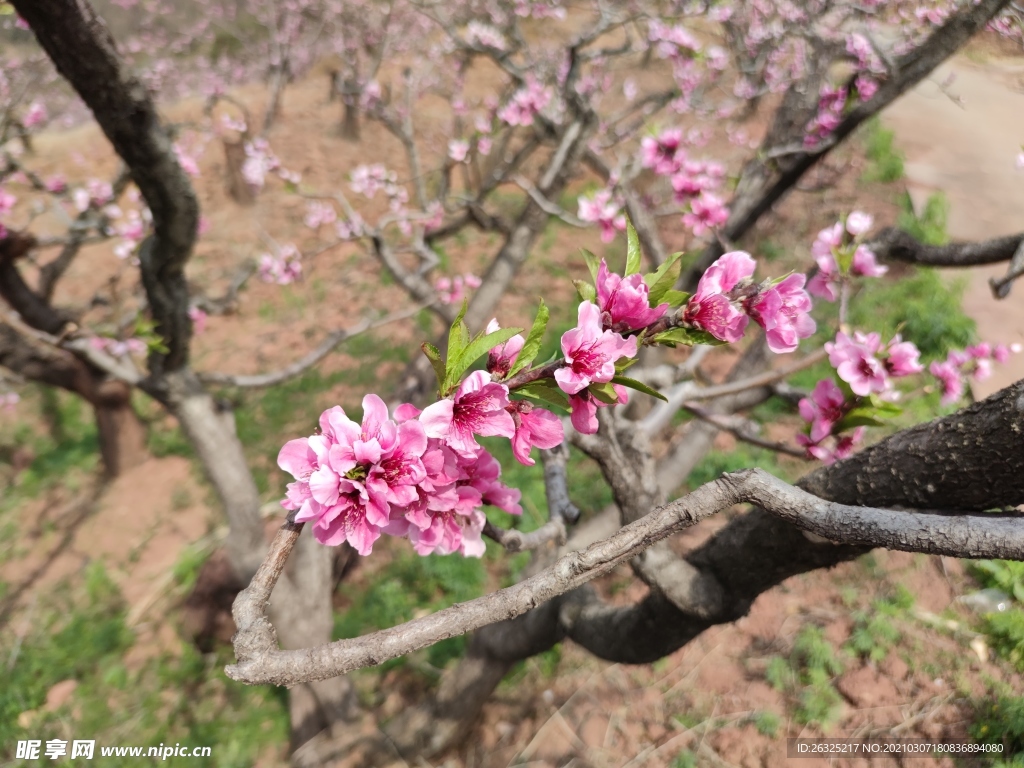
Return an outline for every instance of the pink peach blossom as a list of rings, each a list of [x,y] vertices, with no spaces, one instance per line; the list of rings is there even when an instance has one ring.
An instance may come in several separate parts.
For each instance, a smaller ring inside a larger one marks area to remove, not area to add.
[[[880,277],[888,272],[888,266],[877,264],[875,253],[863,245],[858,245],[854,253],[850,270],[853,275],[872,277]]]
[[[575,430],[581,434],[595,434],[598,429],[597,410],[610,405],[598,399],[587,388],[569,396],[571,411],[571,422]],[[618,404],[628,404],[628,392],[624,386],[614,384],[613,388],[617,396]]]
[[[853,339],[839,331],[834,342],[829,342],[824,345],[829,355],[830,362],[842,380],[848,383],[855,394],[865,396],[873,392],[883,392],[889,387],[884,365],[875,356],[880,346],[880,336],[876,333],[866,335],[858,332]]]
[[[518,355],[525,343],[525,338],[521,334],[517,334],[509,340],[490,350],[488,354],[487,371],[492,374],[502,378],[506,377],[514,365]],[[501,329],[495,317],[487,324],[486,331],[489,335]]]
[[[378,396],[370,394],[363,398],[363,417],[361,425],[353,421],[337,406],[324,412],[320,419],[321,434],[289,442],[280,450],[278,465],[295,478],[282,505],[295,513],[295,522],[311,522],[314,535],[321,543],[334,546],[347,540],[361,555],[369,554],[384,525],[388,524],[392,505],[403,506],[416,500],[415,486],[427,476],[422,460],[428,442],[423,426],[414,420],[397,424],[388,418],[385,404]]]
[[[819,443],[830,434],[833,428],[844,416],[845,397],[842,391],[832,379],[823,379],[817,383],[810,398],[802,398],[799,403],[799,411],[802,418],[810,424],[809,436],[812,443]]]
[[[600,263],[596,282],[598,305],[602,313],[603,327],[622,333],[646,327],[661,318],[668,311],[669,303],[663,303],[654,308],[649,307],[649,289],[640,273],[624,277],[609,271],[606,260],[602,259]]]
[[[796,349],[800,340],[812,336],[816,329],[815,321],[809,315],[812,305],[811,300],[804,288],[806,276],[802,274],[792,274],[779,283],[760,292],[746,302],[745,307],[748,313],[766,332],[766,336],[769,347],[774,353],[789,353]]]
[[[484,371],[475,371],[464,379],[452,397],[444,399],[425,408],[419,417],[428,437],[439,439],[461,456],[475,457],[481,449],[474,435],[514,437],[515,427],[512,417],[505,409],[509,405],[508,388],[504,385],[491,382],[489,374]]]
[[[576,394],[591,384],[608,382],[615,376],[615,362],[622,357],[634,357],[637,353],[637,339],[633,336],[626,338],[615,332],[602,329],[600,308],[588,301],[579,305],[577,327],[563,334],[561,341],[561,347],[564,354],[565,365],[555,371],[554,377],[560,388],[568,394]]]
[[[724,341],[734,342],[741,339],[749,319],[726,295],[751,276],[756,268],[756,263],[747,252],[735,251],[723,255],[707,269],[699,281],[696,292],[690,298],[683,315],[684,320]]]
[[[512,448],[515,458],[524,465],[531,466],[536,462],[529,456],[533,446],[543,449],[549,449],[561,444],[564,439],[564,432],[561,420],[553,413],[545,409],[539,408],[524,400],[511,402],[510,410],[515,426],[515,434],[512,440]]]

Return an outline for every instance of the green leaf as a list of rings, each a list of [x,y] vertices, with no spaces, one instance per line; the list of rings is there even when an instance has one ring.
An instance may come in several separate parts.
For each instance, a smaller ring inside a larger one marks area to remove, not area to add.
[[[658,270],[645,276],[644,280],[649,288],[649,307],[654,307],[661,304],[665,295],[677,281],[681,272],[682,264],[681,260],[682,252],[677,252],[668,257]]]
[[[700,344],[715,346],[719,346],[727,344],[727,342],[720,340],[708,332],[695,329],[676,328],[656,334],[653,338],[656,343],[660,343],[683,344],[689,346]]]
[[[581,301],[585,301],[596,302],[596,290],[594,286],[582,280],[574,280],[573,283],[576,288],[579,297]]]
[[[626,260],[625,277],[640,272],[641,264],[641,249],[637,233],[630,220],[627,219],[627,256]]]
[[[438,381],[438,385],[439,389],[443,389],[445,384],[446,374],[446,368],[445,363],[438,348],[432,344],[424,342],[421,346],[422,351],[428,358],[433,368]]]
[[[580,250],[585,260],[594,282],[596,286],[598,276],[600,260],[589,250],[582,248]]]
[[[621,373],[640,361],[638,357],[629,358],[624,356],[615,362],[615,367],[616,373]]]
[[[883,426],[885,419],[890,419],[901,414],[902,410],[898,405],[880,399],[873,393],[865,398],[866,404],[852,409],[846,415],[838,424],[840,431],[861,426]]]
[[[667,402],[667,398],[663,394],[643,383],[634,379],[617,375],[612,378],[612,383],[627,387],[644,393],[663,401]]]
[[[539,400],[564,410],[569,411],[569,402],[565,393],[556,386],[552,385],[549,381],[536,381],[515,389],[512,395],[517,395],[534,400]]]
[[[881,418],[890,418],[902,414],[902,408],[893,402],[881,399],[877,393],[871,393],[867,398],[869,403],[878,413]]]
[[[511,376],[526,368],[533,362],[540,350],[547,325],[550,313],[545,303],[541,300],[534,322],[523,346],[509,374]]]
[[[461,309],[450,328],[448,348],[449,362],[456,361],[459,357],[464,349],[469,345],[470,338],[468,329],[463,320],[468,308],[468,300],[464,300]]]
[[[615,391],[611,382],[606,383],[592,383],[588,389],[596,399],[608,405],[618,404],[618,395]]]
[[[885,423],[872,414],[871,409],[864,409],[858,408],[848,413],[837,425],[837,431],[841,432],[861,426],[881,426]]]
[[[498,345],[503,344],[517,334],[522,332],[522,328],[503,328],[491,334],[477,336],[459,355],[459,359],[454,362],[449,357],[449,374],[447,374],[447,385],[454,387],[462,377],[477,360]]]
[[[690,294],[686,292],[670,289],[665,292],[660,298],[662,302],[668,302],[671,308],[677,308],[682,306],[690,299]]]

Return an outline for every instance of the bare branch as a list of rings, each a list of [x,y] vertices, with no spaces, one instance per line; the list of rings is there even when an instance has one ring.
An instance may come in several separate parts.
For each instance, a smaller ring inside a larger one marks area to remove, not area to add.
[[[739,502],[755,503],[775,516],[829,540],[935,554],[1024,560],[1024,515],[996,516],[985,514],[938,514],[848,506],[826,501],[787,484],[761,470],[753,469],[726,475],[624,527],[608,539],[560,558],[553,566],[516,585],[386,630],[299,651],[279,651],[275,631],[265,614],[270,595],[302,526],[285,522],[251,584],[237,597],[233,609],[238,631],[233,640],[238,663],[225,668],[229,677],[250,684],[290,685],[324,679],[383,662],[496,622],[516,617],[607,572],[661,540]]]
[[[549,513],[549,517],[552,521],[559,520],[572,525],[577,522],[580,516],[580,511],[572,502],[569,496],[566,471],[566,467],[569,454],[568,447],[563,443],[551,449],[541,450],[541,455],[544,468],[545,487]]]
[[[995,299],[1003,299],[1008,296],[1013,282],[1024,274],[1024,238],[1023,236],[1012,258],[1006,275],[999,279],[990,278],[989,283],[994,295]]]
[[[553,541],[558,547],[566,542],[566,525],[560,518],[546,523],[534,531],[524,532],[512,529],[503,529],[493,525],[489,522],[485,523],[483,534],[495,541],[511,553],[538,549]]]
[[[889,227],[878,233],[867,245],[882,259],[939,267],[963,267],[996,263],[1010,260],[1024,239],[1024,233],[996,238],[979,242],[955,242],[939,246],[922,243],[909,233],[899,228]]]
[[[270,373],[250,375],[234,375],[211,372],[196,372],[198,379],[207,384],[217,384],[242,388],[263,388],[277,385],[296,377],[315,365],[328,355],[341,343],[357,335],[378,327],[414,316],[427,305],[418,305],[412,308],[385,317],[375,321],[367,319],[351,328],[338,330],[331,333],[315,348],[298,360],[282,369]]]
[[[716,414],[694,404],[684,403],[683,408],[697,417],[720,430],[726,431],[733,435],[739,440],[761,448],[803,459],[807,458],[806,451],[785,443],[778,442],[762,439],[753,432],[749,420],[739,419],[735,416],[728,416]]]

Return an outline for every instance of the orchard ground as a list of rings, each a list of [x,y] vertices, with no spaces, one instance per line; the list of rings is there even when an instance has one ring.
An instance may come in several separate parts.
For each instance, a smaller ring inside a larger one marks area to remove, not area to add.
[[[466,745],[443,758],[445,765],[782,766],[786,736],[873,735],[981,738],[1008,726],[989,707],[999,699],[1024,708],[1019,673],[994,650],[1007,640],[986,636],[983,621],[956,600],[982,587],[961,561],[878,551],[839,568],[795,578],[761,597],[744,620],[714,629],[668,658],[645,668],[606,664],[567,644],[524,663],[502,684]],[[86,411],[69,398],[29,394],[16,414],[0,413],[0,426],[13,468],[0,466],[0,635],[8,681],[0,692],[0,754],[13,753],[16,738],[96,738],[105,744],[175,742],[212,745],[214,765],[286,765],[287,716],[282,697],[269,689],[245,689],[222,676],[231,630],[223,594],[198,605],[187,597],[197,581],[208,582],[219,561],[207,559],[223,534],[213,498],[175,425],[153,406],[138,402],[150,423],[150,458],[105,488],[96,483],[95,434]],[[907,188],[920,213],[929,193],[942,190],[949,202],[948,232],[952,237],[983,238],[1017,231],[1024,202],[1024,177],[1013,168],[1024,105],[1024,58],[1008,59],[979,43],[948,66],[959,75],[945,90],[964,96],[964,111],[930,80],[891,109],[882,122],[897,131],[894,149],[877,126],[837,152],[805,184],[836,178],[837,184],[815,192],[796,191],[742,244],[779,272],[808,268],[813,234],[855,207],[874,214],[879,225],[908,220],[902,197]],[[284,287],[249,281],[235,314],[213,317],[193,345],[196,369],[251,374],[284,366],[335,328],[354,325],[362,311],[394,307],[405,298],[368,257],[343,244],[306,259],[304,281]],[[353,339],[299,380],[263,392],[229,392],[273,529],[285,479],[273,461],[287,438],[308,434],[320,410],[332,404],[354,407],[369,388],[385,393],[420,340],[440,330],[426,315]],[[489,550],[486,562],[416,557],[404,542],[385,542],[346,574],[336,597],[338,636],[368,631],[508,583],[525,561]],[[216,296],[244,260],[267,250],[270,240],[314,251],[318,240],[302,224],[306,200],[272,185],[247,209],[226,198],[222,148],[212,140],[202,157],[197,187],[209,227],[190,266],[190,276]],[[362,144],[348,144],[335,136],[341,107],[326,104],[326,77],[310,77],[287,90],[283,115],[269,136],[274,152],[313,189],[328,191],[355,165],[400,157],[396,142],[373,124],[364,124]],[[571,278],[584,276],[579,246],[621,263],[624,246],[553,221],[497,313],[504,325],[525,324],[540,293],[554,310],[549,348],[572,320]],[[942,343],[968,337],[971,324],[949,308],[951,276],[897,269],[866,289],[860,304],[891,330],[914,301],[927,307],[917,323],[943,325]],[[355,676],[363,704],[384,720],[420,698],[463,647],[458,639]],[[114,157],[94,126],[39,137],[35,160],[40,173],[75,167],[82,176],[114,174]],[[995,303],[985,281],[995,269],[969,272],[964,305],[985,341],[1024,341],[1024,314],[1015,298]],[[745,448],[724,434],[689,482],[696,485],[728,470],[758,464],[791,480],[805,471],[802,462]],[[108,244],[85,249],[61,285],[59,302],[85,303],[121,264]],[[482,270],[486,236],[468,235],[444,253],[448,275]],[[594,467],[577,458],[572,470],[575,501],[590,513],[607,504]],[[540,518],[543,494],[538,474],[504,461],[509,483],[523,488],[528,523]],[[599,582],[607,600],[633,601],[643,593],[628,567]],[[757,411],[772,439],[789,439],[801,425],[796,415],[767,406]],[[1024,377],[1023,355],[975,392],[979,396]],[[199,121],[202,107],[198,100],[166,108],[171,120]],[[724,515],[674,541],[682,552],[726,521]],[[686,248],[682,226],[667,218],[662,227],[669,248]],[[937,397],[927,394],[905,417],[919,421],[934,411]],[[266,90],[254,85],[239,92],[257,116]],[[906,180],[879,171],[904,151]],[[707,147],[708,157],[739,151],[724,143]],[[765,129],[756,115],[747,127],[753,140]],[[434,145],[444,152],[438,104]],[[935,216],[918,226],[943,229]],[[796,383],[814,384],[815,370]]]

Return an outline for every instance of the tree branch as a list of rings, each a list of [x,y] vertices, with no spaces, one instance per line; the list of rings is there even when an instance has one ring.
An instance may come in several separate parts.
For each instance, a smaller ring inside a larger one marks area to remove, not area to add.
[[[275,630],[265,615],[270,595],[302,526],[285,522],[251,584],[236,599],[233,610],[238,630],[233,641],[238,663],[225,668],[229,677],[250,684],[292,685],[333,677],[353,670],[382,663],[443,640],[520,615],[607,572],[661,540],[739,502],[755,503],[776,517],[830,540],[931,554],[1024,560],[1024,516],[950,515],[848,506],[826,501],[787,484],[761,470],[753,469],[726,475],[624,527],[604,541],[561,557],[553,566],[516,585],[386,630],[299,651],[278,650]]]
[[[867,245],[879,258],[916,264],[939,267],[962,267],[997,263],[1011,260],[1017,250],[1024,241],[1024,233],[996,238],[979,242],[955,242],[939,246],[922,243],[909,233],[899,228],[889,227],[878,233]]]
[[[262,374],[246,375],[233,375],[214,372],[196,372],[197,377],[205,384],[216,384],[242,388],[263,388],[277,385],[300,375],[318,363],[343,342],[365,332],[415,315],[427,305],[418,305],[410,309],[389,315],[376,321],[367,319],[351,328],[337,330],[331,333],[315,348],[295,362],[277,371]]]
[[[187,363],[191,324],[188,317],[188,292],[183,269],[195,242],[198,222],[198,204],[189,180],[175,157],[168,134],[162,126],[154,104],[144,84],[125,69],[107,27],[85,0],[13,0],[14,8],[29,25],[56,68],[92,110],[98,124],[131,171],[132,177],[153,214],[154,233],[144,241],[140,254],[143,282],[153,316],[169,350],[166,355],[152,354],[150,362],[151,372],[156,379],[164,372],[184,367]]]

